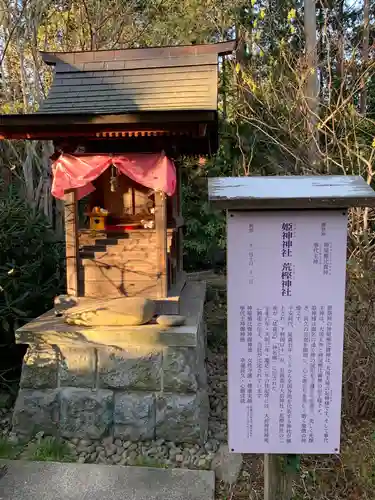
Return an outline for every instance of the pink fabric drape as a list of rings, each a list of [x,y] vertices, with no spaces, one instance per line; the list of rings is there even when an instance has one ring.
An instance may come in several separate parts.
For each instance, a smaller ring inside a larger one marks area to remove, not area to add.
[[[176,186],[176,171],[174,163],[163,154],[145,154],[109,155],[105,154],[91,155],[78,155],[62,154],[52,165],[53,178],[52,187],[52,195],[59,199],[64,199],[64,191],[70,189],[77,189],[77,199],[80,199],[87,195],[95,189],[92,182],[109,167],[113,165],[117,168],[119,172],[126,175],[136,182],[144,186],[158,191],[162,191],[171,197],[174,194]]]

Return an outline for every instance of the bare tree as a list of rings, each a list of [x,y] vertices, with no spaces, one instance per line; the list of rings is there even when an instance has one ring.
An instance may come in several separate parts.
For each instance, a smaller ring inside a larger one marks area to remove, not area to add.
[[[362,54],[362,74],[361,83],[360,106],[360,110],[361,114],[366,115],[367,99],[367,91],[365,74],[369,57],[369,0],[364,0],[364,8],[363,31]]]

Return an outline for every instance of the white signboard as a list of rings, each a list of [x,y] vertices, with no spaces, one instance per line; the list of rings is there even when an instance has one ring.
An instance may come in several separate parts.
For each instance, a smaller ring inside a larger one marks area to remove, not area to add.
[[[228,212],[228,346],[229,448],[234,452],[250,453],[311,454],[338,453],[340,441],[341,395],[347,232],[347,214],[345,210],[315,211],[300,212]]]

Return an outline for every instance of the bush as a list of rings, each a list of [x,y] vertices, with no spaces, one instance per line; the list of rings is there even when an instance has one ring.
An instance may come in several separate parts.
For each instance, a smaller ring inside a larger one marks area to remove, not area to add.
[[[14,333],[17,328],[31,319],[36,317],[52,306],[54,296],[62,291],[64,271],[64,249],[62,243],[55,241],[54,234],[43,214],[31,208],[20,195],[20,191],[12,187],[0,192],[0,347],[0,376],[0,387],[13,378],[12,368],[19,363],[19,350],[14,344]]]
[[[226,234],[226,224],[224,211],[218,211],[213,209],[208,200],[208,177],[215,177],[231,175],[231,165],[223,160],[223,146],[215,157],[210,159],[190,160],[185,160],[182,172],[182,211],[185,223],[184,254],[184,269],[192,271],[218,267],[222,268],[225,264]]]

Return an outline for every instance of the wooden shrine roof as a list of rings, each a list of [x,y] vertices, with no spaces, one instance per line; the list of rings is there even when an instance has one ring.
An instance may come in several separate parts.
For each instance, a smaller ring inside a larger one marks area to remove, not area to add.
[[[92,130],[95,134],[106,131],[112,132],[118,129],[124,130],[124,124],[131,125],[130,129],[140,130],[144,127],[149,130],[152,123],[160,130],[172,130],[172,124],[191,123],[216,123],[217,119],[218,56],[232,53],[235,49],[236,41],[215,44],[134,49],[59,53],[41,53],[45,63],[54,67],[54,80],[48,95],[36,113],[25,115],[0,115],[0,138],[53,138],[53,134],[65,135],[64,130],[75,136],[74,126],[78,134],[83,133],[82,126],[87,125],[87,130]]]

